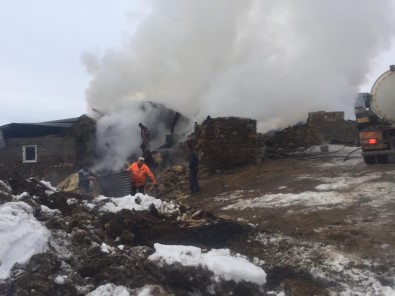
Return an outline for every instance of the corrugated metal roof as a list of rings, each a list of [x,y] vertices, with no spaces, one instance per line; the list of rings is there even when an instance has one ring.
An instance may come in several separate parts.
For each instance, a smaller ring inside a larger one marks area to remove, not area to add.
[[[120,197],[125,196],[131,193],[131,176],[129,172],[119,172],[121,173],[116,173],[104,176],[97,177],[97,179],[104,195],[110,197]]]
[[[44,122],[34,123],[12,123],[0,126],[0,130],[3,134],[4,137],[24,137],[43,136],[62,132],[62,131],[71,127],[82,117],[84,117],[87,115],[83,115],[79,117],[64,119]]]
[[[34,125],[47,126],[56,127],[69,128],[73,125],[82,117],[86,115],[82,115],[81,117],[69,118],[70,119],[65,119],[50,121],[35,123],[30,123],[28,124]]]

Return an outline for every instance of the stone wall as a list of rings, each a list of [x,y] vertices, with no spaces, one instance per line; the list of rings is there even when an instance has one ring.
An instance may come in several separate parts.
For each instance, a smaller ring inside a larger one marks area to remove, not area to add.
[[[207,119],[200,125],[196,124],[194,133],[186,140],[192,143],[199,154],[201,165],[211,170],[224,169],[230,168],[235,166],[244,165],[255,161],[257,150],[257,141],[256,120],[234,117],[227,117],[223,118],[213,118]]]
[[[318,144],[339,143],[356,143],[357,139],[357,132],[356,123],[352,121],[348,121],[344,120],[344,112],[325,112],[322,111],[318,112],[312,112],[308,114],[307,129],[310,134],[309,141],[314,145]]]
[[[324,144],[340,144],[355,145],[357,142],[357,130],[355,121],[345,120],[344,117],[344,112],[328,112],[321,111],[317,112],[312,112],[308,114],[308,119],[306,124],[299,124],[285,129],[277,133],[269,140],[273,146],[278,147],[292,149]]]
[[[80,164],[86,163],[90,165],[93,164],[96,157],[96,122],[88,116],[81,116],[77,122],[69,129],[65,135],[65,139],[73,139],[74,143],[75,161],[77,165],[82,165]]]
[[[56,183],[60,181],[64,174],[68,174],[74,170],[75,158],[75,154],[74,139],[70,138],[65,138],[58,136],[48,136],[44,137],[24,138],[13,138],[5,140],[7,146],[0,150],[0,162],[2,167],[8,170],[17,169],[19,173],[25,177],[34,177],[45,178],[50,181]],[[25,163],[23,161],[23,145],[37,145],[37,161]]]

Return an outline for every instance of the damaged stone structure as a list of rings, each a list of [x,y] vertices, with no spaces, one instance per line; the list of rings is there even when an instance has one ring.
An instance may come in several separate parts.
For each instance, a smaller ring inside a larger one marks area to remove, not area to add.
[[[355,121],[344,120],[344,112],[328,112],[320,111],[309,113],[307,122],[287,128],[271,136],[257,137],[257,121],[249,118],[231,117],[208,118],[200,124],[196,123],[194,132],[188,136],[187,141],[192,143],[199,154],[200,164],[202,168],[212,172],[252,163],[260,160],[262,147],[270,145],[275,149],[294,149],[331,143],[352,145],[357,143],[357,133]],[[77,118],[31,124],[25,123],[12,123],[0,127],[0,166],[8,170],[16,169],[25,177],[36,177],[43,178],[55,185],[77,171],[83,163],[92,164],[96,158],[96,121],[84,115]],[[166,136],[166,144],[152,151],[156,156],[160,155],[162,168],[178,163],[179,159],[185,159],[185,151],[178,150],[177,144],[180,137],[174,129],[176,125],[182,127],[187,125],[188,119],[174,111],[165,112],[161,109],[153,114],[160,117],[153,117],[170,130],[170,134]]]
[[[226,117],[212,118],[208,117],[201,125],[195,124],[195,131],[188,137],[187,142],[191,142],[199,154],[201,165],[211,171],[230,168],[236,166],[243,165],[255,162],[257,151],[257,135],[256,120],[246,118],[230,117]]]
[[[0,163],[2,167],[7,170],[16,170],[25,177],[35,177],[44,178],[53,184],[57,184],[67,176],[75,172],[81,164],[93,162],[95,155],[95,147],[96,143],[95,132],[95,121],[88,116],[82,115],[81,117],[61,120],[38,123],[11,123],[0,127]]]
[[[347,120],[344,119],[344,112],[329,112],[320,111],[308,113],[308,118],[306,124],[298,124],[275,133],[267,142],[268,143],[276,148],[295,149],[302,147],[309,147],[314,145],[331,144],[336,144],[355,145],[357,142],[357,130],[355,121]]]

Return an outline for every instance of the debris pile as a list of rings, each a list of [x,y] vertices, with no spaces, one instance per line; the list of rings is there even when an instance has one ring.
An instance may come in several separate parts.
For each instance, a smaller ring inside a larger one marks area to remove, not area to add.
[[[356,124],[354,121],[344,120],[344,112],[328,112],[321,111],[317,112],[310,112],[306,123],[299,123],[293,126],[288,127],[282,130],[277,132],[267,140],[267,145],[274,149],[281,149],[285,152],[286,151],[294,150],[301,147],[310,147],[315,145],[328,144],[341,144],[354,145],[357,141],[357,133]]]
[[[176,165],[166,169],[161,173],[160,178],[160,183],[164,184],[165,192],[185,189],[188,183],[187,174],[187,168],[184,166],[180,165]]]
[[[157,291],[159,295],[261,295],[265,277],[257,282],[218,276],[218,268],[198,265],[189,266],[176,263],[166,264],[148,258],[157,251],[154,244],[195,246],[204,250],[229,248],[233,241],[243,242],[251,231],[250,227],[238,223],[217,218],[207,213],[171,203],[162,202],[151,197],[152,201],[147,203],[145,195],[128,196],[121,198],[109,198],[102,196],[91,198],[70,192],[59,191],[47,184],[24,179],[16,174],[0,173],[0,204],[12,206],[18,202],[26,203],[26,210],[45,226],[51,232],[46,253],[33,255],[26,264],[15,264],[8,277],[0,279],[0,295],[85,295],[103,287],[117,289],[121,287],[131,295],[138,295],[144,291]],[[174,175],[185,173],[181,167],[173,170]],[[122,207],[122,203],[129,205],[131,209]]]

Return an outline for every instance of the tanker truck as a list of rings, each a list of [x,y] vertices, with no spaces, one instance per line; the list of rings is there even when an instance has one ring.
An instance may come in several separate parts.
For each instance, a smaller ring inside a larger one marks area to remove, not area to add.
[[[389,155],[395,155],[395,66],[391,65],[389,70],[382,74],[374,83],[370,93],[364,93],[360,95],[355,106],[355,112],[357,125],[359,136],[359,141],[362,151],[362,155],[366,164],[384,163],[388,162]]]

